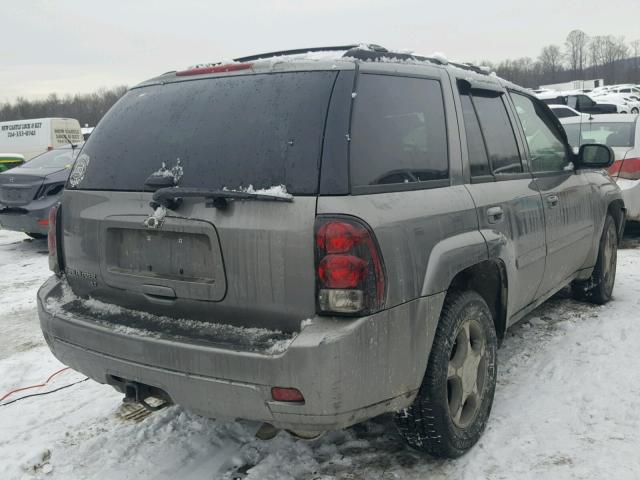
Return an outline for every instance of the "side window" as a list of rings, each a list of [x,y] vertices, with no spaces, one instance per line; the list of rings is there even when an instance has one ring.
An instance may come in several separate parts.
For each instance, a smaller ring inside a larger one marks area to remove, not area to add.
[[[561,171],[569,164],[569,155],[562,135],[555,123],[546,110],[538,101],[524,95],[512,92],[511,95],[524,130],[531,158],[531,167],[533,172]]]
[[[572,108],[577,109],[579,109],[578,101],[578,97],[576,96],[569,96],[568,98],[567,105]]]
[[[513,129],[503,100],[502,95],[487,91],[473,91],[472,98],[478,117],[488,153],[493,173],[497,175],[508,173],[522,173],[523,169],[519,152]]]
[[[415,183],[448,178],[448,150],[443,97],[440,83],[435,80],[368,74],[362,74],[359,78],[352,119],[350,154],[351,178],[352,185],[361,187],[378,185]]]
[[[467,93],[461,93],[460,97],[462,105],[462,109],[466,135],[471,175],[476,176],[491,175],[491,171],[484,141],[476,113],[472,103],[471,96]]]

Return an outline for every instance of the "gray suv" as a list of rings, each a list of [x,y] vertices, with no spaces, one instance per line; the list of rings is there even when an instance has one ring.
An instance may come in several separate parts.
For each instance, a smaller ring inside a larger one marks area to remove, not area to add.
[[[609,146],[584,144],[576,155],[568,145],[565,132],[547,106],[522,89],[469,65],[391,52],[376,46],[345,46],[318,53],[280,52],[168,73],[132,88],[103,118],[76,161],[59,208],[50,214],[50,264],[55,273],[38,291],[39,314],[45,338],[58,360],[148,406],[147,397],[158,397],[209,417],[252,419],[307,438],[393,411],[399,430],[410,446],[443,458],[460,456],[478,440],[488,419],[496,383],[496,351],[506,329],[565,286],[571,285],[576,297],[598,303],[610,300],[615,279],[617,243],[625,221],[624,205],[617,184],[602,170],[614,160]]]

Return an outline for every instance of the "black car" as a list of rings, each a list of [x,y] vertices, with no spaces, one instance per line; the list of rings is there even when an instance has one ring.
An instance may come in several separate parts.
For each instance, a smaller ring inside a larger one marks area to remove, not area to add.
[[[61,195],[76,157],[82,145],[70,145],[46,152],[19,166],[7,171],[0,173],[0,226],[4,229],[24,232],[34,238],[44,238],[48,230],[48,216],[50,208],[57,203]]]
[[[623,113],[618,111],[618,105],[611,103],[598,103],[588,96],[583,94],[573,94],[569,95],[559,95],[551,97],[540,97],[542,101],[548,105],[566,105],[582,113],[600,114]]]

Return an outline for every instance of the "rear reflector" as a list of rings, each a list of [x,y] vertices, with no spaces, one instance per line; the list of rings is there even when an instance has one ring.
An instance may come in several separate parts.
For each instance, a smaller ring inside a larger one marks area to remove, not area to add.
[[[234,63],[228,64],[217,65],[209,67],[202,67],[179,71],[175,74],[178,76],[189,76],[206,74],[219,73],[224,73],[243,70],[250,69],[253,64],[251,63]]]
[[[40,225],[47,226],[49,225],[49,220],[47,219],[41,219],[36,222]]]
[[[57,217],[59,206],[59,204],[52,207],[49,211],[49,217],[47,222],[49,227],[48,232],[49,269],[58,274],[60,273],[60,269],[58,259],[57,236]]]
[[[299,403],[304,402],[304,398],[302,394],[298,389],[292,388],[276,387],[271,388],[272,399],[276,401],[287,402],[297,402]]]
[[[636,180],[640,179],[640,158],[628,158],[623,160],[620,168],[618,173],[618,177],[632,180]]]

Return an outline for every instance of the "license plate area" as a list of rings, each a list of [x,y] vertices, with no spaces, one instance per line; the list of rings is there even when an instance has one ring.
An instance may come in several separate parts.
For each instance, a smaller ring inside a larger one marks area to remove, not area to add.
[[[111,271],[126,274],[130,274],[152,278],[160,277],[178,281],[208,283],[216,283],[213,275],[215,268],[210,239],[207,235],[172,232],[136,230],[119,228],[108,229],[108,242],[117,247],[108,250],[109,256],[107,261]]]
[[[31,188],[29,187],[2,187],[0,190],[0,200],[1,200],[7,203],[20,202],[28,199]]]
[[[216,229],[208,222],[175,218],[166,218],[160,230],[151,230],[144,227],[144,218],[137,216],[132,218],[111,218],[105,222],[103,231],[105,250],[101,260],[101,269],[106,283],[111,286],[145,294],[149,285],[168,287],[174,291],[177,298],[197,300],[221,301],[226,291],[226,282],[223,261]]]

